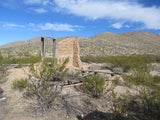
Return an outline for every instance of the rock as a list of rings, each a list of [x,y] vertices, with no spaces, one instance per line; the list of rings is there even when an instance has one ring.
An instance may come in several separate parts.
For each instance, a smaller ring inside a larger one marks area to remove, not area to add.
[[[105,74],[105,77],[106,79],[111,78],[111,74]]]
[[[0,97],[0,101],[2,101],[6,100],[6,97],[2,97],[1,99]]]
[[[89,67],[89,70],[101,70],[101,66],[99,65],[93,65]]]
[[[111,76],[111,74],[100,73],[98,73],[106,79],[110,78]]]
[[[13,68],[19,68],[19,64],[11,64],[10,67]]]
[[[87,66],[88,64],[89,66],[89,63],[83,62],[82,63],[82,64]]]
[[[5,68],[8,69],[15,68],[19,68],[19,64],[12,64],[7,67]]]
[[[121,67],[115,67],[114,69],[113,67],[113,72],[118,74],[122,74],[123,72],[123,68]]]

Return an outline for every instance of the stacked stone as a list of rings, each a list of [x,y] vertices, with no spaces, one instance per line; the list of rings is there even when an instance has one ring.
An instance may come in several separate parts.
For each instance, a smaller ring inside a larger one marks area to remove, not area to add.
[[[59,62],[63,62],[68,56],[69,58],[69,63],[66,65],[69,67],[75,67],[80,68],[81,66],[81,62],[79,54],[80,56],[80,48],[78,43],[75,38],[68,38],[64,40],[59,42],[57,46],[57,58]]]

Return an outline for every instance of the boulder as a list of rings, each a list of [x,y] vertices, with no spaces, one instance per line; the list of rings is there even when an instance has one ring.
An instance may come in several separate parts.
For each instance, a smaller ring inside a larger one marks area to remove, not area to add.
[[[124,72],[122,67],[115,67],[114,69],[113,67],[113,72],[118,74],[122,74]]]

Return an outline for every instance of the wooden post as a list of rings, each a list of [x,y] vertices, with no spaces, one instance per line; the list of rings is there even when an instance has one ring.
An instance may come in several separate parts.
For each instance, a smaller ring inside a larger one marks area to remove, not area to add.
[[[53,38],[53,48],[52,59],[56,59],[57,57],[57,44],[56,39]]]
[[[43,61],[45,57],[45,38],[43,37],[41,37],[41,54]]]

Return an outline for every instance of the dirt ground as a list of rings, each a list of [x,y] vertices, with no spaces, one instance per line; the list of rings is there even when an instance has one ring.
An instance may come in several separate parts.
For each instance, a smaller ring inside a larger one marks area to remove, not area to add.
[[[7,81],[1,84],[0,85],[0,86],[4,91],[2,98],[0,98],[0,120],[68,120],[82,120],[82,118],[86,119],[87,120],[101,120],[112,119],[112,115],[111,110],[112,102],[107,95],[108,93],[105,95],[100,99],[96,99],[83,92],[80,86],[78,87],[67,87],[63,88],[62,93],[63,96],[65,96],[65,100],[63,100],[57,99],[53,109],[52,109],[47,113],[43,114],[42,115],[40,111],[36,110],[36,103],[34,99],[26,99],[24,96],[25,91],[21,91],[13,89],[12,86],[12,82],[17,79],[23,78],[27,78],[27,74],[25,73],[23,69],[27,70],[27,68],[14,68],[8,70],[9,76],[8,74]],[[132,87],[133,88],[130,88],[121,84],[115,88],[115,92],[117,92],[119,96],[120,95],[126,92],[130,91],[131,94],[136,94],[137,92],[136,88]],[[115,79],[115,77],[120,77],[118,76],[114,76],[114,77],[110,77],[109,80],[113,80]],[[111,82],[112,81],[110,81],[108,86],[110,86]],[[109,69],[105,71],[109,72]]]

